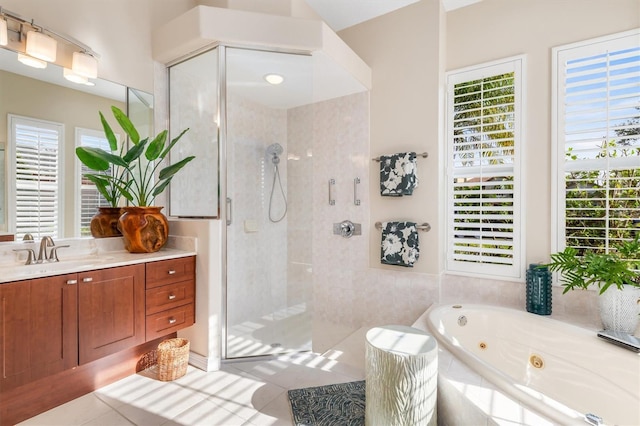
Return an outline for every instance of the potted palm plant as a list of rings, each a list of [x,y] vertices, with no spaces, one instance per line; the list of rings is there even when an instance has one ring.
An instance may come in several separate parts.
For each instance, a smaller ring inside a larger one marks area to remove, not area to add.
[[[563,294],[576,289],[587,289],[594,285],[599,289],[599,295],[598,302],[602,321],[605,329],[619,331],[632,334],[636,329],[639,321],[640,299],[640,245],[639,236],[632,240],[622,242],[613,250],[607,253],[588,252],[581,256],[575,248],[567,247],[562,251],[551,255],[551,262],[546,265],[551,271],[557,271],[561,273],[560,283],[564,288]]]
[[[83,176],[88,180],[93,183],[108,205],[98,207],[98,212],[91,219],[90,227],[91,235],[95,238],[120,237],[122,234],[118,228],[118,221],[121,212],[120,203],[122,195],[117,183],[123,179],[127,170],[122,167],[114,167],[107,164],[107,168],[98,170],[94,169],[94,173],[84,173]],[[115,137],[109,141],[109,148],[111,152],[118,152],[118,145]],[[106,122],[101,112],[100,117],[104,126]],[[91,168],[83,161],[84,166]],[[81,153],[77,156],[82,160]],[[111,179],[114,175],[117,179]]]
[[[105,135],[110,145],[111,153],[99,148],[87,147],[78,147],[75,152],[81,162],[92,170],[100,172],[92,174],[93,181],[111,191],[118,200],[122,195],[132,206],[122,207],[123,212],[118,221],[118,228],[123,234],[126,249],[131,252],[155,252],[165,245],[168,235],[168,221],[161,211],[163,207],[152,206],[154,199],[167,188],[173,176],[195,157],[190,156],[163,168],[156,174],[166,156],[188,130],[184,130],[167,144],[168,133],[165,129],[151,140],[149,138],[141,139],[138,131],[125,113],[113,105],[111,109],[116,120],[131,142],[131,147],[126,151],[123,146],[117,151],[117,138],[101,112],[100,115]],[[109,174],[104,172],[113,167],[122,173]]]

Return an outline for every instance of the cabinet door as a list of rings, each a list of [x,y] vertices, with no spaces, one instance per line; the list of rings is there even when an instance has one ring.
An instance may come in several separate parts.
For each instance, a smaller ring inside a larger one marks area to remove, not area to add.
[[[145,342],[145,264],[136,265],[79,273],[79,362],[83,364]]]
[[[78,365],[77,338],[77,278],[75,274],[50,277],[0,285],[0,359],[2,371],[0,378],[0,391],[5,391]]]

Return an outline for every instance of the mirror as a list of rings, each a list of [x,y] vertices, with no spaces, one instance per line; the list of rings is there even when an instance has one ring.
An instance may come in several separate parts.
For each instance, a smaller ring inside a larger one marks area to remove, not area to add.
[[[5,195],[6,191],[4,187],[5,185],[5,147],[4,143],[0,143],[0,227],[5,225],[6,221],[5,219],[6,211],[6,202]]]
[[[61,160],[62,199],[60,203],[62,237],[71,238],[79,235],[75,201],[79,186],[76,182],[76,166],[75,145],[76,129],[88,129],[102,132],[98,111],[102,111],[113,128],[118,127],[109,109],[113,105],[136,116],[132,118],[137,125],[141,123],[150,133],[153,129],[153,96],[119,84],[96,78],[92,86],[73,83],[63,77],[62,67],[49,63],[46,69],[38,69],[26,66],[17,60],[17,53],[6,49],[0,49],[0,146],[7,150],[0,162],[0,198],[0,233],[10,231],[8,210],[16,201],[8,199],[10,193],[7,180],[10,158],[8,135],[8,114],[63,124],[64,133],[64,150]]]

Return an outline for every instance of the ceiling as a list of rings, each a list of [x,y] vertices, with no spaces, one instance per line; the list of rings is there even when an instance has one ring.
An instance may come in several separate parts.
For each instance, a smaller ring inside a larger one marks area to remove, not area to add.
[[[365,87],[347,71],[320,50],[311,55],[291,54],[235,48],[226,48],[226,71],[227,93],[275,109],[287,109],[323,101],[364,91]],[[217,69],[217,56],[212,50],[176,65],[170,68],[171,77],[177,79],[202,82],[212,81],[211,70]],[[277,86],[265,82],[265,74],[280,74],[285,80]]]
[[[421,0],[305,0],[326,23],[336,32],[404,7],[417,2]],[[450,11],[476,3],[483,0],[441,0],[445,11]]]

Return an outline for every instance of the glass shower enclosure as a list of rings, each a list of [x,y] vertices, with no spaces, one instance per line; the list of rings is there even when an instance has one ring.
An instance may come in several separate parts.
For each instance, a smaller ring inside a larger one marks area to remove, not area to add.
[[[311,302],[312,298],[311,249],[311,181],[312,175],[311,130],[304,121],[292,120],[291,113],[296,107],[310,102],[313,91],[313,76],[310,56],[230,48],[226,48],[226,107],[227,223],[226,352],[227,358],[245,357],[311,349]]]
[[[230,359],[311,350],[312,282],[312,148],[313,118],[306,108],[303,114],[299,107],[312,103],[314,98],[314,65],[312,56],[219,46],[169,67],[171,129],[191,128],[181,141],[183,154],[195,153],[194,167],[197,171],[198,181],[186,178],[172,182],[169,213],[176,216],[217,217],[226,222],[223,242],[224,264],[224,357]],[[184,196],[195,189],[200,196]],[[218,203],[211,202],[213,198],[222,200]]]

